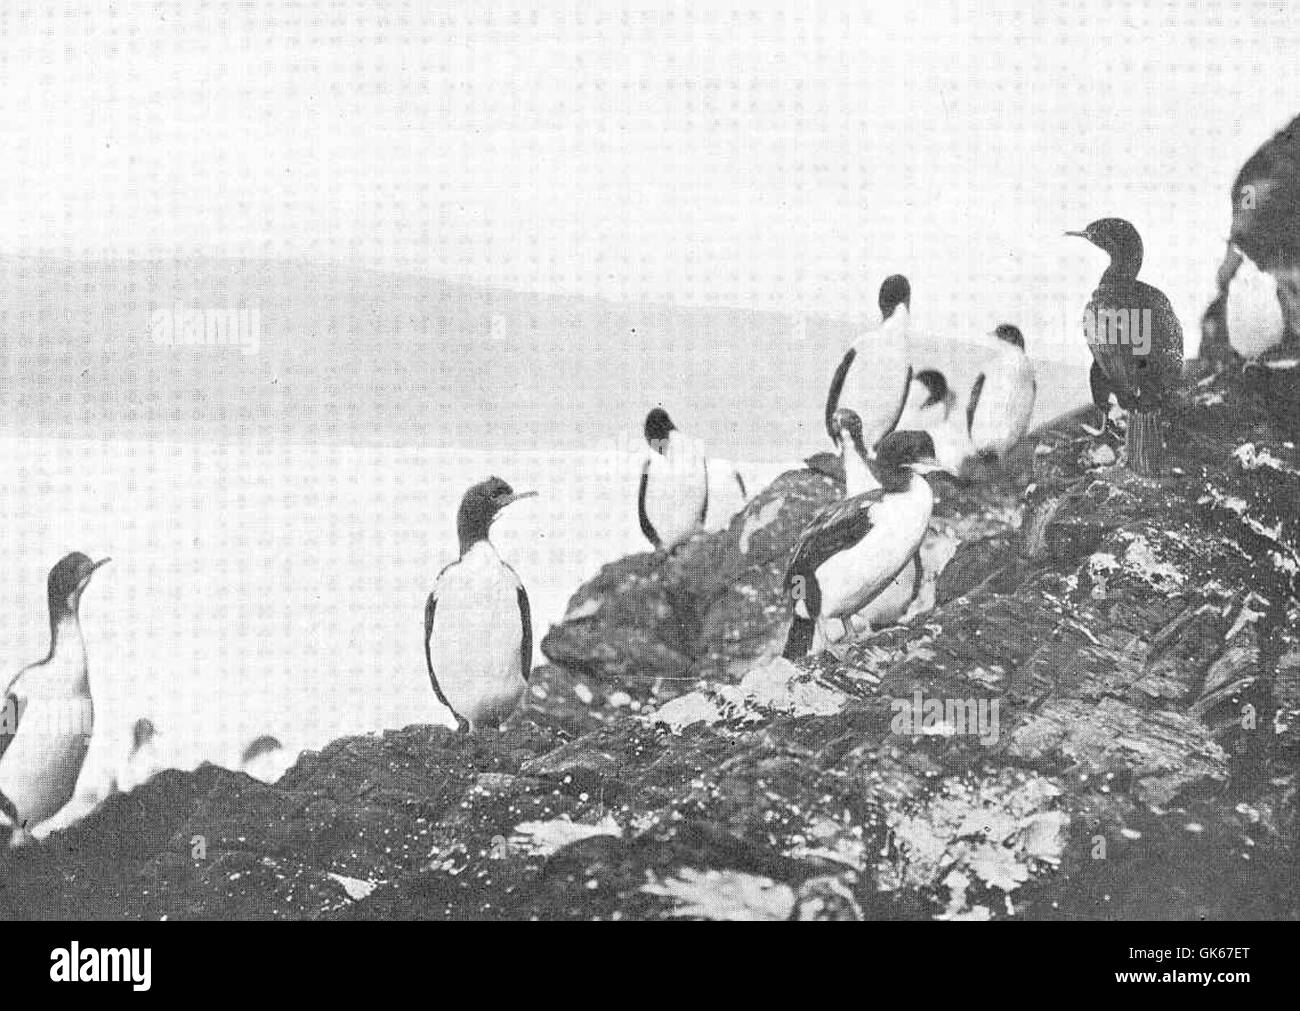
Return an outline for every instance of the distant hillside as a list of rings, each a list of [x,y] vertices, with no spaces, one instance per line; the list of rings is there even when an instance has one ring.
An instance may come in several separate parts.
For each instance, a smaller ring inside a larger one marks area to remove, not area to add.
[[[740,310],[618,305],[592,299],[491,290],[436,279],[307,262],[266,260],[102,261],[0,258],[0,425],[11,434],[222,441],[245,438],[367,445],[578,448],[637,432],[647,408],[661,402],[719,455],[764,460],[794,458],[821,444],[820,412],[829,371],[853,332],[845,321]],[[236,347],[160,346],[151,340],[152,315],[178,306],[187,311],[258,309],[261,347],[251,356]],[[1040,363],[1041,419],[1082,397],[1083,377],[1052,363]]]

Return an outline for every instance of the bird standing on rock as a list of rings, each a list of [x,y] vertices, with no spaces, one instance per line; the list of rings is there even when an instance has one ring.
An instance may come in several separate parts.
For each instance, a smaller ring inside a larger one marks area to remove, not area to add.
[[[490,526],[505,506],[537,493],[515,491],[503,480],[495,476],[466,490],[456,518],[461,557],[442,570],[427,601],[425,612],[425,649],[428,672],[436,697],[452,712],[462,733],[487,722],[498,726],[512,713],[526,688],[532,661],[532,631],[529,598],[516,572],[500,558],[488,538]]]
[[[1023,334],[1014,324],[1001,323],[989,336],[995,339],[994,351],[985,363],[975,383],[968,411],[968,429],[973,449],[976,454],[995,457],[1000,460],[1019,443],[1027,430],[1034,408],[1037,390],[1033,365],[1026,354]]]
[[[1083,326],[1094,360],[1089,379],[1094,403],[1102,413],[1102,431],[1106,428],[1111,393],[1129,414],[1127,438],[1128,466],[1138,475],[1158,475],[1162,469],[1164,443],[1162,420],[1172,410],[1181,379],[1183,359],[1183,330],[1166,296],[1160,290],[1136,279],[1143,262],[1143,243],[1135,227],[1123,218],[1103,218],[1089,224],[1084,230],[1064,233],[1086,239],[1108,254],[1111,259],[1085,309]]]
[[[94,572],[110,559],[94,562],[80,551],[67,554],[51,569],[46,583],[51,631],[51,646],[45,659],[24,668],[12,678],[0,701],[0,830],[9,829],[11,846],[23,843],[32,830],[61,810],[72,798],[93,731],[94,707],[89,685],[87,657],[79,617],[80,599]]]
[[[879,327],[860,336],[844,355],[832,378],[825,410],[826,432],[835,440],[831,425],[836,410],[842,406],[852,409],[862,420],[864,442],[869,452],[874,453],[880,441],[895,429],[904,409],[912,378],[912,369],[909,363],[907,339],[910,326],[910,283],[903,275],[891,275],[882,284],[877,298],[882,320]]]
[[[842,618],[826,617],[822,623],[823,638],[829,643],[857,631],[867,631],[896,620],[904,614],[920,589],[921,569],[917,558],[913,557],[899,572],[892,582],[884,589],[859,613]],[[879,490],[883,487],[876,472],[881,462],[869,460],[865,449],[860,418],[851,409],[839,408],[831,420],[839,443],[845,478],[845,497],[849,498]]]
[[[648,413],[644,427],[644,435],[651,452],[643,465],[638,495],[638,518],[642,532],[656,549],[669,552],[703,529],[709,507],[709,480],[707,460],[700,446],[681,433],[663,408],[657,407]]]
[[[943,469],[935,458],[933,441],[926,432],[893,432],[880,442],[874,467],[881,487],[853,496],[824,510],[802,534],[785,578],[786,589],[794,603],[793,621],[783,655],[792,660],[811,652],[819,625],[827,618],[845,619],[862,613],[873,626],[872,611],[906,566],[913,562],[924,538],[933,508],[933,493],[923,474]]]

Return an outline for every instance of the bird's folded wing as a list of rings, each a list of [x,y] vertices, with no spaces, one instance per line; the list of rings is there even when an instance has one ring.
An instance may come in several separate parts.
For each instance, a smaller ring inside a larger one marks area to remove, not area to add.
[[[657,548],[661,546],[661,539],[650,521],[645,509],[650,469],[652,465],[652,459],[646,459],[641,472],[638,495],[638,517],[640,528],[644,536]]]
[[[531,675],[532,651],[532,631],[530,602],[525,589],[521,582],[517,589],[517,597],[520,615],[522,635],[521,648],[521,672],[526,682]]]
[[[981,373],[976,379],[972,386],[966,410],[966,433],[969,437],[972,433],[975,418],[983,393],[987,378],[986,373]]]
[[[1091,342],[1090,346],[1094,359],[1101,370],[1110,388],[1121,402],[1121,406],[1128,410],[1133,406],[1131,400],[1139,387],[1139,371],[1137,363],[1139,359],[1128,345],[1095,342]]]
[[[432,687],[437,698],[448,710],[454,711],[443,692],[437,680],[436,674],[432,666],[431,651],[431,640],[437,604],[437,590],[435,584],[435,588],[430,594],[426,602],[425,617],[425,628],[424,641],[427,667]]]
[[[884,493],[882,489],[874,489],[831,506],[821,512],[801,536],[788,571],[787,579],[800,574],[810,576],[828,558],[861,541],[872,530],[871,508],[882,500]]]
[[[856,348],[850,348],[844,356],[834,374],[829,388],[824,420],[827,433],[834,441],[832,418],[838,407],[848,372],[853,363],[856,356]]]

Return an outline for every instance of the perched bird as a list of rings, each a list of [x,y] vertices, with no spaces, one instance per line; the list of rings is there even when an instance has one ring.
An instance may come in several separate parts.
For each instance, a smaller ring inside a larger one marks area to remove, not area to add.
[[[0,714],[0,827],[11,830],[10,845],[20,844],[32,830],[60,811],[72,798],[93,731],[94,708],[90,690],[86,652],[79,619],[80,599],[94,572],[110,559],[93,562],[79,551],[67,555],[51,569],[46,583],[52,639],[46,658],[20,670],[7,685]]]
[[[845,618],[825,617],[821,626],[825,642],[833,642],[854,631],[867,631],[896,620],[904,614],[920,589],[921,569],[917,558],[913,557],[899,572],[890,585],[885,588],[859,613]],[[877,472],[881,462],[868,459],[863,439],[861,421],[854,411],[841,407],[834,414],[832,424],[837,436],[845,479],[845,497],[849,498],[882,489]]]
[[[525,690],[532,663],[532,631],[529,598],[516,572],[500,558],[488,538],[491,525],[506,505],[537,493],[515,492],[504,480],[494,476],[466,490],[456,518],[461,557],[441,571],[426,604],[424,637],[427,668],[436,697],[452,712],[462,732],[486,723],[498,725],[511,714]]]
[[[880,442],[875,463],[876,476],[883,487],[850,497],[822,511],[801,536],[785,578],[786,589],[794,603],[793,620],[783,655],[791,659],[806,655],[813,647],[818,625],[827,618],[845,619],[869,608],[915,558],[925,536],[933,505],[933,494],[923,474],[942,469],[934,456],[934,442],[926,432],[905,431],[892,433]]]
[[[648,413],[644,427],[645,438],[651,451],[642,468],[638,496],[638,517],[642,532],[656,549],[669,552],[703,528],[709,507],[709,478],[707,461],[699,444],[681,434],[664,409],[657,407]]]
[[[1129,415],[1127,438],[1129,467],[1139,474],[1159,474],[1162,465],[1163,445],[1162,417],[1174,408],[1174,397],[1180,385],[1183,356],[1182,328],[1166,296],[1159,289],[1136,280],[1143,261],[1143,245],[1137,230],[1127,220],[1105,217],[1089,224],[1084,230],[1065,234],[1085,238],[1110,256],[1110,262],[1084,311],[1083,329],[1095,362],[1089,375],[1093,399],[1102,416],[1102,431],[1107,427],[1110,394]]]
[[[1036,380],[1032,363],[1025,352],[1024,338],[1018,327],[1003,322],[992,333],[996,343],[975,382],[967,409],[969,438],[974,452],[979,455],[991,455],[1000,460],[1023,438],[1032,416],[1036,397]]]
[[[864,442],[869,452],[874,453],[880,441],[896,427],[905,406],[912,377],[907,344],[910,321],[910,283],[901,275],[891,275],[882,284],[877,298],[882,320],[880,326],[858,337],[843,357],[833,376],[828,393],[825,411],[826,431],[835,441],[830,422],[835,412],[841,405],[854,410],[862,420]]]

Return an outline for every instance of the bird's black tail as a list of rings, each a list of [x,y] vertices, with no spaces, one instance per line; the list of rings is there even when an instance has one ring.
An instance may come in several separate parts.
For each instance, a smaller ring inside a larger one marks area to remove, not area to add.
[[[815,624],[814,619],[795,616],[789,632],[782,656],[789,660],[796,660],[806,656],[811,648],[814,640]]]

